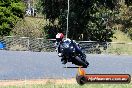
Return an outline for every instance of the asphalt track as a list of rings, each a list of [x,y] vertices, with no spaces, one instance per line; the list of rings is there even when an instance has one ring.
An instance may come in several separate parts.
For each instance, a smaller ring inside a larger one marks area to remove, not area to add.
[[[6,80],[25,79],[33,79],[52,78],[70,78],[75,77],[78,69],[77,68],[74,64],[68,63],[65,65],[61,64],[60,59],[57,55],[57,53],[55,52],[38,52],[22,51],[24,52],[18,51],[2,51],[4,50],[0,51],[0,80]],[[88,68],[85,68],[86,72],[89,74],[132,74],[132,56],[124,55],[119,55],[121,56],[115,55],[97,55],[87,54],[87,60],[88,60],[90,64]]]

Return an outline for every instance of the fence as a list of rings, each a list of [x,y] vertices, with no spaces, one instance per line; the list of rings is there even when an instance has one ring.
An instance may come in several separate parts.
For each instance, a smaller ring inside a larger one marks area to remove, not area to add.
[[[44,51],[54,51],[55,49],[54,42],[56,42],[52,40],[48,40],[43,38],[35,38],[23,37],[19,37],[8,36],[4,37],[0,40],[6,45],[5,49],[7,50],[20,51],[33,51],[37,52]]]
[[[0,39],[6,46],[5,48],[6,50],[21,51],[27,51],[44,52],[51,52],[55,51],[55,45],[54,47],[55,41],[55,39],[51,39],[37,38],[20,37],[7,36]],[[100,53],[107,54],[132,54],[132,43],[125,43],[109,42],[104,42],[88,41],[77,41],[82,48],[83,51],[90,54],[92,53],[93,54],[102,54]]]
[[[92,42],[86,41],[81,41],[79,42],[82,47],[83,47],[85,52],[88,53],[92,53],[99,54],[103,53],[104,54],[119,54],[117,55],[122,54],[132,54],[132,43],[128,43],[114,42],[102,42],[90,41]]]

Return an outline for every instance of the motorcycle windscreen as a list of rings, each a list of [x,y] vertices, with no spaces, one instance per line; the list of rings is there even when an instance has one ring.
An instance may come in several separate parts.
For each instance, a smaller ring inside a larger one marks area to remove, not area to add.
[[[75,52],[75,48],[74,48],[72,43],[69,41],[65,41],[65,43],[64,41],[62,45],[63,53],[67,54],[71,54],[71,53]]]

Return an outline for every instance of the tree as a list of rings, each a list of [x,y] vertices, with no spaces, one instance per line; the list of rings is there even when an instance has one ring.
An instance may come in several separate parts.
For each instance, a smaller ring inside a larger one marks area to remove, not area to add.
[[[23,2],[20,1],[22,0],[0,0],[0,36],[5,36],[10,34],[10,32],[15,25],[17,21],[18,20],[16,19],[23,18],[24,12],[24,6]]]
[[[83,40],[88,40],[105,41],[109,41],[113,34],[113,32],[110,27],[108,23],[108,21],[103,22],[101,21],[105,21],[101,19],[110,19],[112,10],[115,8],[115,4],[114,0],[70,0],[70,6],[69,23],[69,28],[68,37],[74,39],[79,40],[79,37],[82,35],[84,35]],[[50,27],[51,26],[52,26],[50,30],[52,30],[52,27],[54,27],[54,23],[56,19],[59,21],[57,31],[60,32],[66,33],[66,29],[67,5],[67,0],[41,0],[43,8],[43,14],[45,14],[47,19],[49,19],[51,23]],[[48,30],[50,29],[46,29],[44,30]],[[102,10],[103,8],[103,12]],[[48,28],[47,26],[46,28]],[[104,16],[105,15],[107,16]]]
[[[128,6],[132,5],[132,0],[125,0],[125,4]]]
[[[42,8],[41,3],[43,3],[39,0],[36,0],[35,7],[36,8],[38,13],[42,13]]]

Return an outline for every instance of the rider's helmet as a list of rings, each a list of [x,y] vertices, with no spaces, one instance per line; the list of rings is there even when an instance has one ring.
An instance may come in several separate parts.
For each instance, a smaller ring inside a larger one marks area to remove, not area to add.
[[[62,41],[62,40],[64,37],[63,33],[58,33],[56,36],[56,41],[58,42]]]

